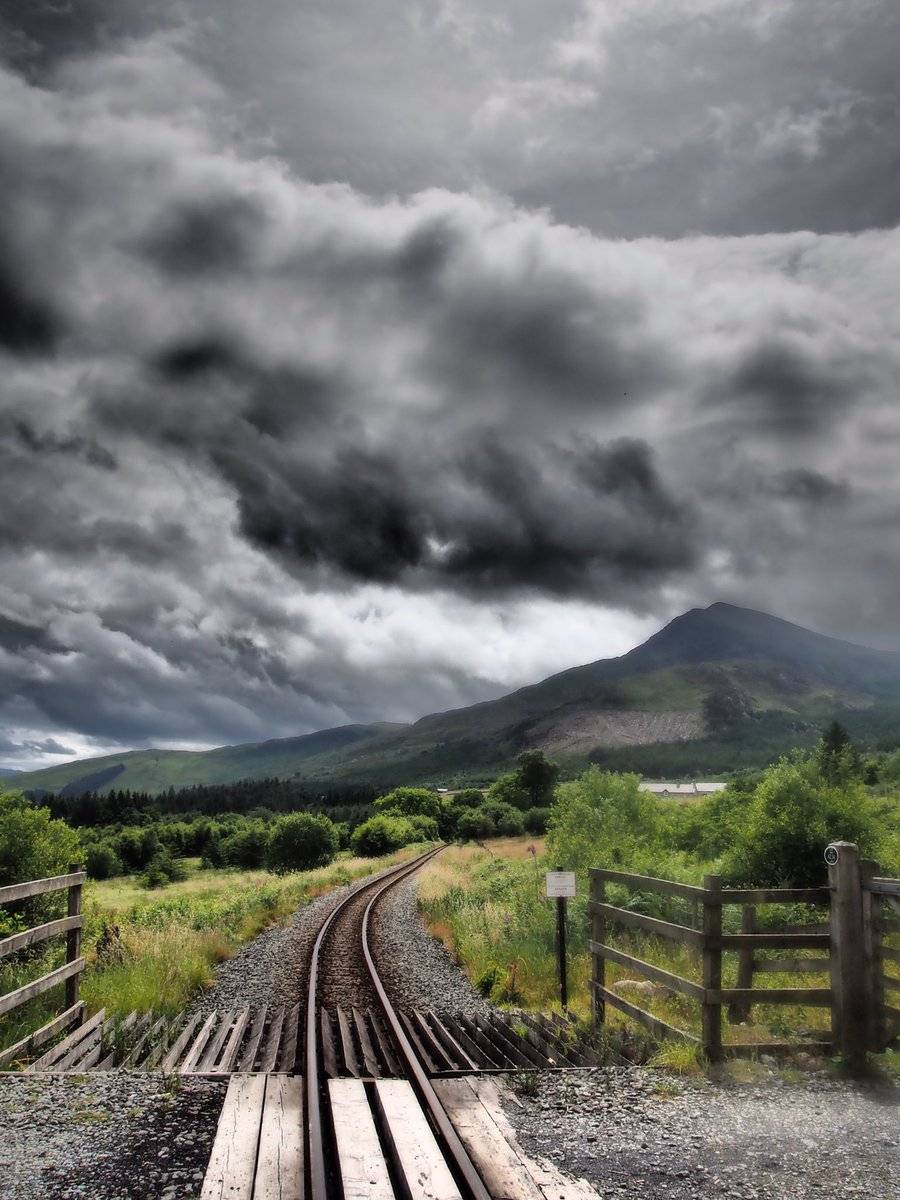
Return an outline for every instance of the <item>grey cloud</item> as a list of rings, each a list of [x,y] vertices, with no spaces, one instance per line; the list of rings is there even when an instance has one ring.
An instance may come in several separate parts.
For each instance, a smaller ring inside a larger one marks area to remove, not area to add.
[[[745,213],[728,196],[754,120],[783,147],[759,150],[752,181],[779,181],[784,145],[807,135],[824,170],[831,136],[852,127],[864,105],[810,133],[741,102],[715,136],[702,124],[663,151],[670,124],[644,142],[670,78],[690,56],[696,32],[677,28],[662,57],[660,82],[603,165],[575,110],[553,116],[551,86],[509,92],[527,115],[517,134],[510,108],[480,149],[465,131],[484,88],[452,96],[461,161],[434,163],[450,143],[424,119],[373,131],[387,99],[368,79],[373,112],[355,108],[356,80],[322,94],[336,105],[327,138],[301,103],[289,144],[266,77],[253,119],[270,122],[261,154],[240,91],[262,43],[251,38],[242,65],[229,58],[235,8],[191,37],[143,44],[126,5],[109,35],[73,27],[30,67],[41,89],[5,77],[5,234],[35,268],[11,275],[20,293],[53,306],[53,329],[6,342],[0,442],[3,500],[0,523],[0,718],[19,746],[71,732],[105,745],[244,740],[467,703],[608,650],[610,626],[725,596],[841,633],[859,621],[858,578],[870,579],[865,620],[882,634],[896,619],[895,461],[896,308],[891,303],[897,234],[621,241],[561,225],[557,215],[583,206],[593,225],[647,230],[696,222],[698,188],[714,199],[702,222],[723,228]],[[407,193],[410,182],[458,182],[476,163],[478,179],[553,203],[552,212],[526,212],[491,191]],[[423,18],[425,51],[452,43],[441,87],[473,65],[465,28]],[[547,51],[582,10],[522,6],[508,40],[528,29]],[[374,37],[379,80],[401,26],[383,32],[378,7],[353,12]],[[457,6],[493,54],[505,53],[482,21],[502,8]],[[721,83],[723,26],[712,22],[712,89],[696,99],[708,106]],[[638,75],[610,80],[612,113],[637,102]],[[267,0],[278,19],[258,35],[270,39],[310,11]],[[612,44],[633,67],[635,27],[613,23]],[[365,184],[373,172],[401,195],[380,200],[334,178]],[[844,436],[865,419],[883,432],[868,442]],[[319,27],[332,30],[339,10],[321,5]],[[599,65],[566,68],[587,86]],[[745,71],[746,29],[732,35]],[[587,96],[583,122],[597,121]]]

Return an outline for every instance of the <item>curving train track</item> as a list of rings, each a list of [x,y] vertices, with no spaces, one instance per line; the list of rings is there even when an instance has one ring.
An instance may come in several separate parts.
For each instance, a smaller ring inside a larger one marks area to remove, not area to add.
[[[335,985],[326,990],[319,985],[328,976],[335,977],[334,954],[349,950],[351,957],[342,959],[337,971],[343,975],[354,971],[353,956],[356,952],[364,963],[367,981],[376,1012],[383,1022],[390,1045],[383,1047],[386,1056],[399,1066],[403,1077],[409,1080],[416,1099],[431,1128],[448,1167],[465,1200],[491,1200],[490,1195],[438,1097],[429,1075],[429,1068],[408,1035],[378,973],[369,938],[373,910],[385,893],[440,852],[439,847],[350,894],[333,910],[322,925],[313,948],[307,991],[304,1070],[306,1103],[306,1136],[309,1194],[311,1200],[327,1200],[337,1194],[339,1167],[330,1151],[334,1144],[333,1130],[328,1127],[327,1105],[329,1073],[325,1070],[321,1031],[322,999],[333,1000]],[[402,1174],[401,1163],[388,1163],[391,1176]],[[381,1140],[389,1155],[396,1144],[394,1137]]]

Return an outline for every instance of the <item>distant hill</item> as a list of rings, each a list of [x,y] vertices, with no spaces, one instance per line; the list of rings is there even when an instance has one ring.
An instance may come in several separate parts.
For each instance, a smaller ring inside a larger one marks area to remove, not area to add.
[[[0,778],[12,778],[21,773],[16,770],[11,768],[0,767]]]
[[[448,784],[489,778],[509,766],[523,749],[538,746],[572,770],[591,761],[652,773],[718,772],[765,762],[794,745],[812,743],[825,723],[837,716],[859,740],[891,746],[900,744],[900,653],[878,651],[822,635],[763,613],[720,603],[683,614],[628,654],[564,671],[495,700],[424,717],[413,724],[350,725],[302,736],[199,752],[147,750],[70,763],[17,777],[16,786],[69,793],[116,788],[153,791],[199,783],[229,782],[239,778],[296,777],[303,781]]]

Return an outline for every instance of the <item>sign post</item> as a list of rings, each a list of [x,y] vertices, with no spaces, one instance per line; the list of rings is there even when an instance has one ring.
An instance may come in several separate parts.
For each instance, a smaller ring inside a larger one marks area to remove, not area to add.
[[[557,961],[561,1003],[563,1010],[567,1011],[568,1003],[567,980],[566,924],[566,915],[567,898],[576,896],[576,877],[574,872],[559,869],[546,872],[546,893],[549,898],[556,898],[556,923]]]

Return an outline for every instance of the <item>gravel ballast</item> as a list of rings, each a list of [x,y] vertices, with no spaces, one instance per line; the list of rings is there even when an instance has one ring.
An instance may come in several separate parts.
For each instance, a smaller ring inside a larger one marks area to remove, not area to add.
[[[227,1084],[222,1080],[169,1078],[124,1072],[63,1076],[0,1075],[0,1200],[187,1200],[199,1196]]]
[[[532,1156],[548,1158],[562,1170],[589,1180],[601,1196],[629,1200],[897,1200],[900,1195],[900,1111],[897,1090],[865,1089],[827,1076],[811,1075],[799,1083],[783,1083],[774,1072],[770,1081],[755,1086],[679,1080],[648,1068],[606,1068],[587,1071],[540,1074],[537,1096],[524,1095],[505,1107],[524,1149]]]
[[[380,974],[390,996],[397,1005],[473,1016],[489,1014],[490,1007],[457,966],[443,944],[429,933],[418,911],[416,902],[418,883],[417,876],[413,875],[388,893],[378,906],[374,926],[374,949]]]
[[[351,891],[379,877],[380,873],[350,884],[333,889],[299,908],[286,924],[271,927],[243,946],[229,959],[218,966],[214,985],[198,996],[190,1011],[207,1013],[239,1007],[257,1008],[264,1004],[290,1006],[305,999],[309,960],[314,942],[322,923],[335,906]]]

